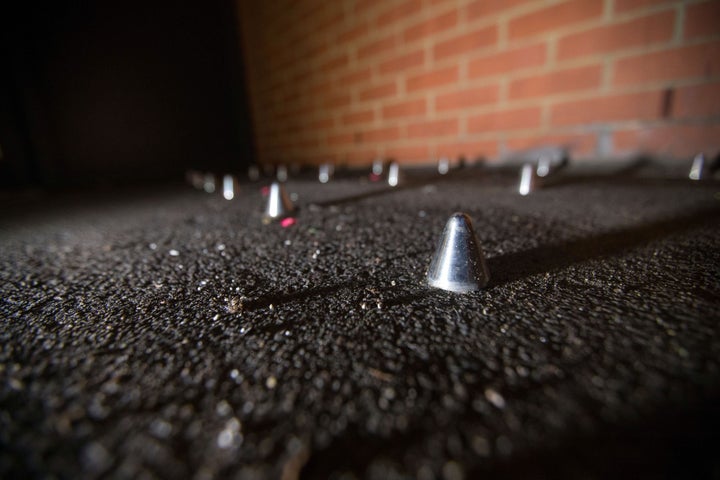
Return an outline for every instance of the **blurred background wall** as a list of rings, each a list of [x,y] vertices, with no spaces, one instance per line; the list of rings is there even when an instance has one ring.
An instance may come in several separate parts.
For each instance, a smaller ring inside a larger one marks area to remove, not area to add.
[[[50,0],[37,2],[3,2],[0,11],[0,186],[38,185],[56,187],[180,179],[185,169],[243,172],[252,162],[317,164],[326,161],[364,166],[380,155],[405,162],[430,163],[439,156],[500,159],[505,152],[551,144],[569,144],[575,157],[615,156],[643,152],[684,158],[700,150],[714,156],[720,147],[720,1],[602,0],[209,0],[201,2],[141,1],[103,2]]]
[[[282,0],[265,1],[239,0],[250,96],[259,160],[274,163],[316,163],[328,160],[348,164],[368,164],[376,155],[391,156],[406,162],[427,162],[439,155],[496,158],[507,151],[548,144],[571,144],[574,156],[586,157],[619,155],[642,151],[682,158],[701,150],[714,155],[720,146],[720,1],[604,0]]]

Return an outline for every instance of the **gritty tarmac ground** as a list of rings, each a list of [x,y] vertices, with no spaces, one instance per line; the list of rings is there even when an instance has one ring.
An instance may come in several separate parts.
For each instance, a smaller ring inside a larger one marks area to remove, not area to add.
[[[720,183],[636,178],[559,176],[549,187],[524,198],[515,193],[516,175],[464,171],[394,189],[346,178],[323,185],[311,180],[292,180],[286,185],[301,207],[292,226],[263,225],[260,184],[244,184],[233,202],[184,187],[134,191],[127,195],[85,194],[7,203],[0,222],[0,478],[444,478],[717,478],[720,374]],[[492,281],[484,291],[462,295],[427,288],[424,274],[448,216],[458,210],[470,214],[488,261]]]

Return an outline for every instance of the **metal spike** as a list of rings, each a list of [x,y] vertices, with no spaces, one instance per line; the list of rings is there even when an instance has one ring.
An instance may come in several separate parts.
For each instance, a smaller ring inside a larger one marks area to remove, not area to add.
[[[449,171],[450,163],[448,158],[447,157],[443,157],[438,160],[438,172],[440,175],[444,175],[448,173]]]
[[[458,212],[453,214],[447,222],[438,248],[430,264],[427,275],[428,286],[459,293],[464,293],[478,290],[486,286],[489,280],[489,274],[483,253],[472,226],[471,220],[467,214]]]
[[[538,177],[545,177],[549,175],[551,170],[551,159],[547,156],[543,155],[538,158],[536,173]]]
[[[704,178],[705,171],[705,158],[703,153],[699,153],[694,157],[690,172],[688,176],[692,180],[700,180]]]
[[[282,184],[278,182],[273,182],[270,187],[267,204],[264,215],[265,219],[271,220],[285,217],[295,210],[294,206],[287,194]]]
[[[203,184],[203,188],[205,192],[210,193],[214,193],[216,189],[216,179],[214,174],[208,172],[204,175]]]
[[[520,180],[519,191],[520,195],[525,196],[534,191],[538,188],[538,181],[535,170],[532,164],[524,164],[521,172],[521,176]]]
[[[400,180],[400,173],[399,164],[396,162],[391,162],[388,168],[388,174],[387,181],[388,185],[394,187],[398,185]]]
[[[279,165],[277,168],[276,173],[276,177],[279,182],[283,182],[287,181],[288,177],[288,170],[286,166],[284,165]]]
[[[372,173],[375,175],[379,176],[383,174],[384,168],[384,162],[382,158],[378,158],[373,161],[372,168]]]
[[[232,200],[235,196],[238,191],[238,183],[234,175],[227,174],[223,176],[222,191],[223,197],[227,200]]]
[[[328,183],[334,173],[334,169],[333,165],[329,163],[319,165],[319,173],[318,178],[321,183]]]

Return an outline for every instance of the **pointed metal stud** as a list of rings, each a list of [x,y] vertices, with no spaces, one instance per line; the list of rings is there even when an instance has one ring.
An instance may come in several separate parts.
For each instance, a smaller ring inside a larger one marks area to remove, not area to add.
[[[203,180],[203,190],[208,193],[214,193],[216,189],[216,179],[214,174],[208,172],[204,175]]]
[[[535,170],[532,164],[526,164],[522,166],[520,182],[519,189],[519,194],[525,196],[536,190],[539,186],[538,181]]]
[[[383,174],[384,170],[384,162],[382,158],[378,158],[373,161],[372,168],[372,174],[377,175],[375,176],[380,176]]]
[[[268,195],[267,205],[265,211],[264,217],[267,221],[284,218],[294,211],[295,207],[286,192],[282,184],[278,182],[273,182],[270,187]]]
[[[389,186],[394,187],[398,185],[400,181],[400,170],[398,162],[391,162],[388,168],[387,182]]]
[[[288,170],[286,166],[284,165],[279,165],[277,168],[276,173],[276,177],[279,182],[283,182],[287,181],[288,177]]]
[[[450,164],[449,160],[447,157],[443,157],[438,160],[438,172],[440,175],[444,175],[448,173],[449,172]]]
[[[538,177],[545,177],[549,175],[551,171],[551,161],[550,157],[545,155],[541,155],[538,159],[536,173]]]
[[[694,157],[692,165],[688,177],[692,180],[702,180],[705,176],[705,158],[703,153],[699,153]]]
[[[223,197],[227,200],[233,200],[238,191],[239,188],[237,180],[234,175],[230,174],[223,175],[222,190]]]
[[[463,213],[458,212],[453,214],[447,222],[438,248],[433,257],[428,270],[427,277],[428,286],[459,293],[465,293],[478,290],[486,286],[489,280],[489,274],[482,250],[473,228],[469,216]]]
[[[322,183],[328,183],[332,177],[333,173],[334,173],[334,169],[333,165],[329,163],[319,165],[319,169],[318,180]]]

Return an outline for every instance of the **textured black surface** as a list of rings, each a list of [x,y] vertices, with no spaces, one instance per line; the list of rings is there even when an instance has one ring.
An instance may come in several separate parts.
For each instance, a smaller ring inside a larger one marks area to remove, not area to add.
[[[294,226],[263,225],[259,185],[246,185],[236,202],[180,188],[115,197],[100,194],[6,204],[0,235],[1,306],[0,467],[1,477],[128,478],[445,478],[569,478],[717,476],[720,299],[719,184],[633,179],[560,179],[556,185],[523,199],[513,191],[515,177],[461,173],[450,179],[394,190],[349,180],[322,185],[307,180],[288,183],[301,208]],[[492,281],[484,292],[461,295],[426,288],[423,275],[446,219],[455,210],[470,213],[487,257]]]

